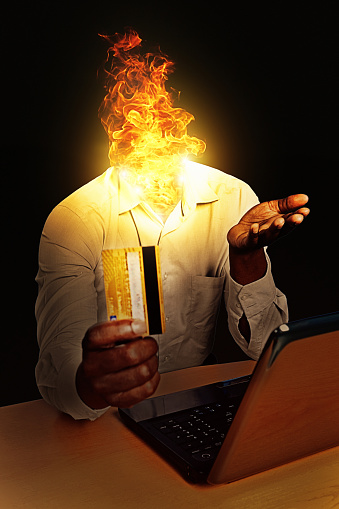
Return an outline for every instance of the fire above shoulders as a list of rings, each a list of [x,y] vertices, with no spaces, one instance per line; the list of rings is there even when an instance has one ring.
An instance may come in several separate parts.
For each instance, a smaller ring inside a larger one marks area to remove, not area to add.
[[[123,35],[103,36],[110,43],[105,66],[105,84],[106,94],[99,110],[99,115],[109,138],[109,156],[112,166],[122,166],[136,172],[154,171],[156,167],[158,172],[178,170],[182,160],[190,154],[199,155],[203,153],[206,147],[204,141],[188,135],[187,126],[195,118],[192,114],[174,105],[173,93],[166,90],[166,83],[169,74],[173,71],[174,63],[159,50],[158,54],[151,53],[141,54],[141,37],[132,30]]]

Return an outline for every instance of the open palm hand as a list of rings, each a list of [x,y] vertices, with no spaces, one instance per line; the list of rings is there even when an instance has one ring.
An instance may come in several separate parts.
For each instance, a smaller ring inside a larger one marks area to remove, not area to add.
[[[246,253],[269,245],[282,236],[288,233],[303,221],[310,211],[305,205],[308,201],[308,197],[303,194],[296,194],[283,199],[269,201],[258,204],[249,210],[242,218],[237,225],[231,228],[228,234],[228,240],[231,247],[238,252]]]

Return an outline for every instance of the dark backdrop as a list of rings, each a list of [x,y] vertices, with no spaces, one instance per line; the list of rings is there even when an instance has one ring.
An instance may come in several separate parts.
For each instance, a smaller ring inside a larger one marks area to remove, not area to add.
[[[96,34],[122,32],[127,25],[138,31],[147,49],[159,45],[176,63],[176,70],[168,84],[181,91],[180,105],[196,116],[189,132],[206,140],[207,148],[201,162],[218,168],[249,182],[262,201],[304,191],[310,196],[311,216],[298,230],[269,249],[277,286],[288,295],[291,320],[338,310],[337,224],[336,215],[338,167],[337,130],[338,106],[337,27],[334,2],[256,2],[213,2],[129,3],[129,8],[115,2],[44,2],[13,3],[2,10],[1,150],[4,206],[2,214],[3,294],[3,331],[0,354],[0,405],[38,398],[34,380],[34,367],[37,356],[34,313],[38,244],[44,221],[53,207],[74,190],[104,171],[108,165],[106,136],[97,117],[97,109],[103,97],[103,89],[96,72],[105,57],[106,43]],[[242,355],[223,331],[224,314],[217,333],[216,348],[220,360],[242,359]]]

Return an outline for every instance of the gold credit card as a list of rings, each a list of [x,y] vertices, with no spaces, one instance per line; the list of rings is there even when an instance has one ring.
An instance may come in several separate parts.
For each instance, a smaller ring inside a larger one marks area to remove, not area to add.
[[[139,319],[145,321],[148,334],[160,334],[165,332],[165,320],[161,274],[160,269],[159,246],[142,247],[107,250],[102,251],[107,313],[108,320],[133,319]]]

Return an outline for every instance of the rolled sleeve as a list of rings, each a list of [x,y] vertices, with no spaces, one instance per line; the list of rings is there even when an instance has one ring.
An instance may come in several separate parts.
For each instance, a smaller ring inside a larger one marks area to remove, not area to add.
[[[267,262],[267,270],[264,277],[247,285],[242,286],[232,279],[229,273],[228,275],[225,296],[226,305],[228,314],[228,320],[230,332],[235,340],[245,353],[254,359],[258,359],[263,348],[271,332],[277,327],[283,323],[288,321],[288,310],[286,297],[276,286],[271,271],[271,264],[268,256],[266,254]],[[249,344],[239,331],[239,321],[244,314],[247,319],[252,333]]]
[[[61,411],[68,414],[77,420],[82,419],[95,420],[106,412],[109,407],[99,410],[95,410],[89,407],[82,401],[77,392],[75,379],[77,370],[81,359],[74,358],[64,363],[58,373],[55,369],[51,358],[49,363],[46,358],[39,362],[36,368],[36,376],[38,381],[39,389],[46,402],[57,408]]]

